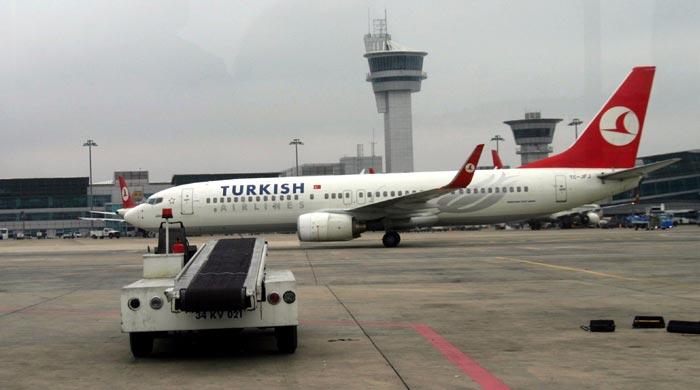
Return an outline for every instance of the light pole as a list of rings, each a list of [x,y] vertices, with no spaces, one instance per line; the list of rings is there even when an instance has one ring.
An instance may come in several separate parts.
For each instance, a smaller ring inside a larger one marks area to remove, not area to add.
[[[492,139],[491,137],[491,141],[496,141],[497,151],[500,157],[499,145],[499,141],[505,141],[505,139],[499,135],[495,135]]]
[[[91,139],[88,139],[83,145],[89,147],[89,190],[88,205],[91,212],[93,209],[93,198],[92,177],[92,163],[91,150],[93,146],[95,147],[99,146]],[[93,224],[91,219],[91,228]]]
[[[300,145],[304,145],[302,141],[300,139],[296,138],[289,143],[289,145],[294,145],[295,147],[296,174],[294,175],[299,176],[299,171],[298,152],[298,146]]]
[[[578,131],[577,129],[578,125],[582,124],[583,123],[580,119],[576,118],[575,118],[567,125],[570,126],[574,126],[575,128],[575,139],[579,138],[578,137]]]

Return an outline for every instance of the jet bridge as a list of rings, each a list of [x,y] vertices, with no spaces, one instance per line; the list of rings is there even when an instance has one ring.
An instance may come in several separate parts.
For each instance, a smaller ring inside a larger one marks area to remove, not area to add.
[[[297,317],[296,286],[294,276],[289,270],[266,270],[267,243],[261,238],[211,240],[203,245],[185,265],[183,254],[158,253],[144,255],[144,278],[124,287],[121,296],[122,331],[129,333],[132,352],[135,357],[145,357],[152,353],[154,338],[182,331],[201,331],[217,329],[274,328],[278,349],[284,353],[294,353],[297,343]]]

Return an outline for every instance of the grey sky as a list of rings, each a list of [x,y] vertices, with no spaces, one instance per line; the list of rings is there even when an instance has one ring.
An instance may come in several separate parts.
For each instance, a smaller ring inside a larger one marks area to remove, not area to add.
[[[575,116],[587,123],[634,65],[656,65],[658,69],[640,150],[641,155],[700,148],[700,3],[695,1],[604,1],[600,9],[600,97],[585,96],[584,1],[354,1],[332,2],[299,0],[277,1],[5,1],[0,4],[0,178],[87,176],[87,150],[80,145],[89,137],[99,144],[93,155],[95,181],[108,180],[115,170],[150,170],[152,180],[169,180],[173,173],[277,171],[294,165],[294,153],[288,142],[301,137],[300,162],[337,162],[339,157],[355,154],[356,144],[362,143],[369,155],[373,127],[376,131],[377,154],[383,155],[383,123],[365,76],[368,70],[362,39],[367,30],[367,12],[380,16],[387,7],[392,38],[410,48],[427,51],[423,90],[413,96],[415,166],[418,171],[455,169],[477,143],[487,143],[495,133],[507,138],[500,151],[505,164],[519,165],[511,132],[502,121],[522,118],[526,110],[540,110],[545,117],[563,118],[555,133],[554,149],[559,152],[573,142],[573,130],[565,124]]]

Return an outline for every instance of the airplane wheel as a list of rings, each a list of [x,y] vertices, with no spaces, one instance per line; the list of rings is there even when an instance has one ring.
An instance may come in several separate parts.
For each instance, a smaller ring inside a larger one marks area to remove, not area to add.
[[[383,236],[382,241],[384,246],[387,247],[391,248],[396,247],[399,245],[400,241],[400,234],[394,231],[389,231]]]
[[[289,354],[294,353],[297,347],[297,326],[282,326],[278,327],[275,327],[275,334],[277,346],[278,350],[282,353]]]
[[[137,358],[147,357],[151,354],[153,347],[154,335],[150,332],[133,332],[129,334],[130,340],[130,345],[133,356]]]

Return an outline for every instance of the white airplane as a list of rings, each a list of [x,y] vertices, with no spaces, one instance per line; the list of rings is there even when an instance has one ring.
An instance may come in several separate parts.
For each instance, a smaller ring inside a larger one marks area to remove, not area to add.
[[[483,145],[479,145],[460,171],[269,178],[226,180],[187,184],[161,191],[151,196],[145,204],[117,211],[129,224],[148,230],[158,230],[163,208],[172,209],[175,220],[182,222],[190,234],[259,233],[281,231],[296,231],[300,240],[315,242],[353,240],[366,231],[385,231],[382,241],[386,247],[396,247],[400,241],[399,232],[418,227],[500,223],[525,220],[571,209],[637,187],[644,175],[675,162],[671,160],[634,167],[654,74],[655,67],[638,67],[633,70],[573,145],[562,153],[515,169],[475,170]]]
[[[89,212],[95,214],[100,214],[108,217],[95,218],[97,217],[78,217],[78,219],[83,220],[118,222],[122,223],[127,221],[121,218],[111,218],[113,217],[122,216],[130,209],[135,207],[135,204],[131,196],[125,180],[123,176],[118,176],[121,192],[121,196],[123,208],[115,212],[91,211]]]

